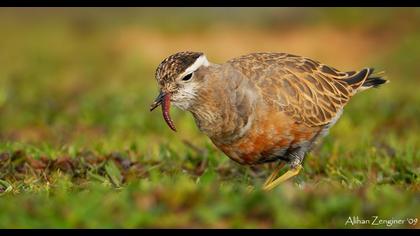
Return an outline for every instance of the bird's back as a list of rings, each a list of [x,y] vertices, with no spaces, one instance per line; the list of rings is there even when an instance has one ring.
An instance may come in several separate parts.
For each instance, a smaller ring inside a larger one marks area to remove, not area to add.
[[[243,74],[243,78],[248,79],[255,85],[264,100],[265,103],[278,109],[284,112],[291,117],[297,122],[306,124],[308,126],[318,126],[330,123],[347,103],[352,96],[361,90],[387,82],[379,77],[370,77],[374,69],[366,68],[359,71],[343,72],[314,60],[307,58],[284,53],[254,53],[231,59],[226,63],[231,66]]]

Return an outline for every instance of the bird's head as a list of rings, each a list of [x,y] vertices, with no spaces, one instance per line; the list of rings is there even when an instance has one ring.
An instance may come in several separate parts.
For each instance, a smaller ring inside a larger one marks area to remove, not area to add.
[[[157,68],[155,76],[159,86],[160,92],[158,96],[153,103],[150,108],[151,111],[160,105],[162,106],[162,110],[165,121],[172,130],[176,131],[175,127],[170,117],[169,111],[171,102],[180,109],[184,110],[188,110],[194,102],[197,95],[198,91],[202,84],[195,76],[195,72],[201,68],[209,66],[209,62],[204,54],[199,52],[189,52],[179,52],[168,57],[160,63]]]

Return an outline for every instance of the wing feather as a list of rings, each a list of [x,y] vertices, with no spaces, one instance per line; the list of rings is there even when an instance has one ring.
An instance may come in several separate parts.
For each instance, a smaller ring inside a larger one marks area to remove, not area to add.
[[[334,68],[308,58],[282,53],[253,53],[228,61],[232,66],[240,70],[247,78],[251,79],[262,92],[264,100],[270,104],[276,106],[298,122],[302,122],[309,126],[320,126],[330,123],[368,77],[371,71],[367,68],[360,71],[342,72]]]

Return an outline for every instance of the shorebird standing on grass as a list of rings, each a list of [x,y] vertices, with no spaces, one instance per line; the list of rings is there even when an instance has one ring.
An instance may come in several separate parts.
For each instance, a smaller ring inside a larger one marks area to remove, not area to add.
[[[221,64],[210,63],[202,52],[180,52],[170,56],[160,63],[155,74],[161,92],[151,107],[151,111],[161,104],[165,121],[173,131],[177,131],[169,115],[170,102],[181,109],[191,112],[199,129],[208,136],[217,147],[233,160],[243,165],[253,165],[271,162],[280,162],[278,166],[265,182],[263,189],[270,190],[282,182],[298,174],[302,167],[302,162],[307,152],[311,150],[315,142],[325,135],[341,116],[343,108],[353,95],[363,90],[381,85],[388,81],[377,75],[374,77],[372,68],[366,68],[359,71],[343,72],[314,60],[299,56],[283,53],[254,53],[238,57]],[[276,177],[286,162],[289,166],[289,170],[281,176]]]

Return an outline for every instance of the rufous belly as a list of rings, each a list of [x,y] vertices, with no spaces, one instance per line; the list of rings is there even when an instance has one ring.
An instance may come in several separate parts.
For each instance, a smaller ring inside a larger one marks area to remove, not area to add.
[[[322,127],[309,127],[303,124],[296,122],[283,113],[277,112],[276,115],[268,116],[262,116],[255,120],[249,131],[244,134],[241,138],[230,143],[218,143],[217,140],[213,140],[214,144],[230,158],[235,161],[241,164],[253,165],[275,160],[281,158],[290,148],[294,148],[305,142],[310,141],[319,131]]]

